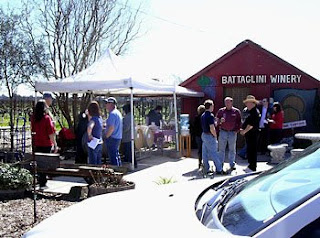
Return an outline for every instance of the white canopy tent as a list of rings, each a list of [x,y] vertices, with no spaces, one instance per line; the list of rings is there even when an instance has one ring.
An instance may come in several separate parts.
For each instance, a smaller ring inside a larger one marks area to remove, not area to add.
[[[98,60],[86,69],[75,75],[60,80],[50,81],[39,81],[35,82],[35,89],[40,92],[47,91],[66,93],[80,93],[93,92],[99,94],[112,94],[113,96],[118,95],[130,95],[131,115],[131,132],[132,154],[132,160],[134,159],[134,136],[133,97],[134,95],[145,96],[151,96],[156,95],[160,96],[167,95],[173,95],[174,100],[175,120],[176,142],[177,148],[178,150],[178,133],[177,110],[177,95],[196,97],[203,97],[203,93],[194,91],[180,86],[163,84],[153,80],[139,80],[136,78],[129,76],[120,58],[114,54],[111,50],[107,50]],[[132,162],[132,167],[134,163]]]

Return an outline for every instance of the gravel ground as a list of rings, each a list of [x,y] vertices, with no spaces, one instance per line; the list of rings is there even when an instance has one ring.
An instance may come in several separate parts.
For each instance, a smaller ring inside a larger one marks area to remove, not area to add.
[[[46,218],[63,209],[75,203],[68,201],[62,199],[62,197],[58,197],[54,195],[43,195],[39,194],[36,204],[37,214],[37,221],[38,222],[34,223],[33,208],[33,199],[29,198],[19,199],[16,200],[0,201],[0,237],[7,238],[17,238],[22,236],[26,232],[34,226]]]

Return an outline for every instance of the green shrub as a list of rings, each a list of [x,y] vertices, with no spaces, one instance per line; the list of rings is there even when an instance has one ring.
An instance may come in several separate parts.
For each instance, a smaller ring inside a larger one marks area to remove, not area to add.
[[[159,185],[168,184],[174,183],[177,181],[175,180],[171,177],[172,178],[168,178],[162,177],[160,176],[159,180],[155,182],[155,183]]]
[[[0,163],[0,190],[4,190],[11,189],[11,190],[29,188],[32,184],[33,178],[31,174],[28,170],[11,165],[10,164]]]

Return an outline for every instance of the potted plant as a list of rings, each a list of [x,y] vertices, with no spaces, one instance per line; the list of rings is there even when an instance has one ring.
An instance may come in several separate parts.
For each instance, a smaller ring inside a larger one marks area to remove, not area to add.
[[[123,174],[118,172],[114,172],[114,171],[110,172],[106,171],[106,177],[101,176],[101,173],[99,177],[99,174],[95,179],[93,176],[94,182],[94,183],[89,186],[88,197],[90,197],[102,194],[115,192],[122,191],[135,188],[135,183],[133,182],[127,181],[122,178]]]
[[[11,164],[4,163],[0,163],[0,200],[9,199],[20,198],[24,196],[24,191],[32,185],[33,178],[30,172],[27,170]]]

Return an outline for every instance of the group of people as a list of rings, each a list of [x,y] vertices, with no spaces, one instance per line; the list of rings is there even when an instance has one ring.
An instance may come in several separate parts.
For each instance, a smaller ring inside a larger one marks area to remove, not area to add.
[[[244,101],[245,107],[242,112],[237,108],[233,106],[233,100],[230,96],[224,99],[225,107],[219,109],[215,115],[213,114],[214,108],[214,102],[211,100],[206,100],[203,105],[200,105],[197,110],[198,114],[194,120],[195,138],[198,146],[199,166],[203,166],[203,170],[205,174],[212,172],[209,167],[209,160],[213,160],[216,174],[222,174],[226,173],[223,167],[226,154],[226,147],[228,151],[229,166],[230,170],[234,170],[235,166],[237,135],[238,133],[245,137],[246,144],[243,150],[244,154],[240,155],[248,160],[249,165],[246,171],[256,171],[257,163],[257,152],[266,153],[268,144],[278,143],[281,138],[282,126],[284,119],[284,114],[280,104],[275,102],[270,105],[268,99],[264,98],[262,104],[251,95],[248,95]],[[111,165],[121,166],[121,160],[119,150],[121,142],[123,143],[124,155],[124,161],[128,162],[132,162],[131,128],[131,109],[129,104],[123,105],[124,117],[117,108],[117,101],[114,97],[110,97],[104,100],[106,109],[109,114],[106,120],[106,126],[104,131],[103,126],[103,121],[101,116],[100,107],[97,101],[91,101],[86,111],[87,122],[86,126],[86,130],[88,138],[88,164],[101,164],[103,143],[105,144]],[[56,139],[56,135],[54,119],[50,110],[50,106],[52,102],[52,95],[49,93],[45,93],[43,99],[39,100],[36,105],[35,110],[31,118],[31,125],[34,136],[33,140],[35,152],[56,153],[58,149]],[[161,106],[158,106],[147,115],[147,125],[155,125],[159,127],[162,121]],[[40,186],[45,184],[46,180],[44,176],[40,176]],[[134,157],[134,167],[138,166]]]
[[[284,114],[280,104],[277,102],[273,103],[271,108],[269,102],[266,98],[262,100],[262,104],[251,95],[248,95],[244,101],[245,107],[242,112],[237,108],[233,106],[233,99],[229,97],[224,98],[225,107],[219,109],[215,115],[213,114],[214,108],[214,102],[211,100],[207,100],[197,108],[197,115],[194,122],[195,134],[195,139],[198,146],[199,168],[203,165],[203,171],[205,175],[212,172],[209,167],[209,159],[213,160],[216,174],[225,174],[223,167],[226,154],[227,147],[228,149],[229,170],[235,170],[236,146],[238,133],[245,137],[246,144],[244,150],[245,155],[241,156],[247,159],[249,164],[245,171],[246,172],[256,171],[257,167],[257,156],[258,150],[262,153],[266,153],[268,144],[273,144],[278,143],[281,139],[282,127],[284,119]]]
[[[109,114],[106,123],[106,127],[103,131],[103,121],[101,115],[100,107],[97,101],[91,101],[86,111],[87,122],[86,129],[88,140],[88,164],[102,164],[102,151],[103,141],[106,147],[111,166],[112,165],[121,166],[121,160],[119,150],[121,142],[123,143],[124,151],[124,161],[128,162],[132,162],[131,145],[131,109],[129,104],[123,106],[123,110],[125,114],[124,118],[121,113],[117,108],[117,101],[114,97],[105,98],[105,107]],[[50,107],[53,98],[51,93],[45,93],[42,98],[37,102],[33,113],[31,117],[31,125],[33,136],[34,152],[50,153],[57,153],[58,149],[56,137],[56,132],[54,119]],[[39,173],[39,180],[40,186],[45,186],[46,182],[46,176]],[[134,161],[135,168],[137,165],[136,161]]]
[[[87,133],[88,143],[88,158],[85,154],[85,161],[80,160],[85,163],[94,164],[102,164],[102,146],[105,144],[109,159],[111,165],[120,166],[122,165],[119,150],[121,142],[123,146],[124,162],[132,162],[131,128],[131,109],[130,104],[124,105],[122,109],[125,115],[123,117],[117,106],[117,101],[114,97],[110,97],[104,100],[106,109],[109,114],[105,124],[105,130],[103,127],[103,123],[99,103],[96,101],[91,101],[84,114],[80,119],[84,119],[79,123],[78,130],[80,131],[77,141],[81,141],[77,145],[77,156],[81,156],[82,145],[81,142],[84,133]],[[52,152],[56,153],[58,149],[57,145],[54,118],[50,108],[53,98],[51,93],[44,93],[43,98],[37,102],[31,121],[32,130],[34,135],[35,152],[39,152],[48,153]],[[146,118],[147,125],[154,125],[160,127],[160,125],[164,123],[161,112],[162,108],[161,106],[157,106],[156,108],[150,111]],[[137,167],[137,163],[134,157],[134,166]]]
[[[123,165],[122,164],[119,150],[121,142],[123,143],[124,153],[124,161],[132,163],[131,140],[131,109],[129,104],[123,105],[123,110],[125,114],[124,118],[121,113],[117,108],[117,101],[114,97],[110,97],[104,100],[106,109],[109,114],[106,120],[106,126],[104,131],[103,128],[103,123],[98,102],[97,101],[93,101],[89,104],[87,112],[88,120],[87,132],[88,138],[88,152],[89,164],[101,164],[102,152],[102,148],[103,140],[106,147],[111,166],[112,165],[119,166]],[[137,163],[134,157],[134,166],[137,167]]]

